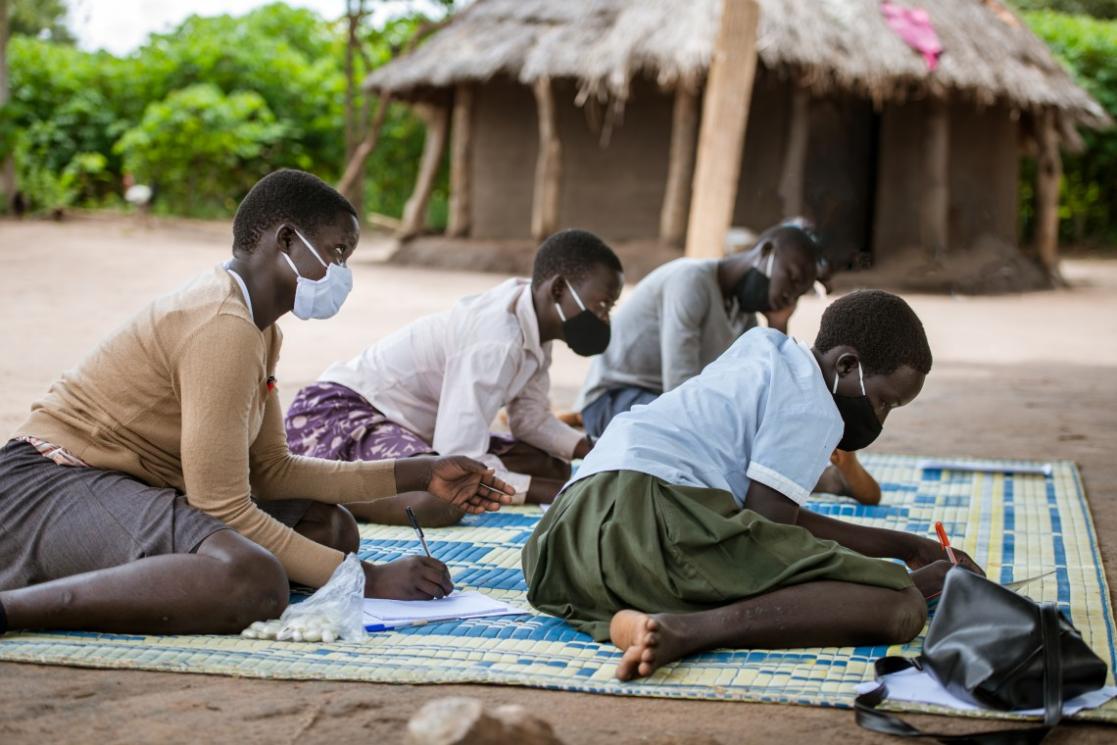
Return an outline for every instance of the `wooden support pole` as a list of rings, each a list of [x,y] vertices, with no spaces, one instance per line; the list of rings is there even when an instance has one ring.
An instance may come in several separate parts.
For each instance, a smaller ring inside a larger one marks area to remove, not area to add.
[[[426,134],[419,172],[413,193],[405,205],[399,233],[399,238],[408,238],[419,234],[424,228],[428,203],[444,152],[449,118],[447,107],[424,104],[417,104],[415,108],[417,115],[425,121]]]
[[[691,195],[691,187],[694,171],[699,115],[697,90],[681,84],[675,92],[667,181],[660,219],[660,237],[663,242],[673,245],[681,245],[686,233],[688,209]]]
[[[561,178],[561,145],[558,137],[557,122],[552,86],[548,78],[539,78],[534,85],[534,93],[538,112],[539,146],[534,183],[531,229],[533,238],[542,240],[554,232],[558,225],[559,202]]]
[[[808,151],[810,130],[810,96],[807,90],[795,85],[792,94],[789,115],[789,126],[787,146],[785,150],[779,189],[781,200],[783,217],[788,218],[802,215],[804,202],[804,189],[805,169]]]
[[[930,102],[924,163],[925,187],[920,213],[920,235],[922,248],[933,258],[941,260],[945,256],[949,243],[949,155],[950,143],[949,104],[946,100],[935,99]]]
[[[1038,147],[1035,191],[1036,197],[1036,218],[1035,241],[1036,251],[1047,273],[1056,284],[1062,283],[1059,267],[1058,244],[1060,187],[1063,174],[1063,169],[1059,147],[1059,138],[1055,110],[1047,109],[1038,117],[1037,138]]]
[[[723,0],[720,27],[711,63],[705,93],[686,243],[686,255],[693,257],[719,257],[724,255],[726,236],[732,220],[757,60],[756,44],[759,10],[756,0]]]
[[[472,192],[473,108],[474,91],[471,84],[459,84],[455,90],[450,149],[450,189],[447,234],[453,237],[463,237],[469,234],[471,226]]]

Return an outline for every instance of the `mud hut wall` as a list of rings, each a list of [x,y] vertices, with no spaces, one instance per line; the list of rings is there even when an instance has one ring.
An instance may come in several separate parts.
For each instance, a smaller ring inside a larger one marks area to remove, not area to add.
[[[472,223],[471,237],[479,239],[522,239],[530,237],[534,176],[538,145],[535,103],[531,88],[506,78],[498,78],[475,87],[474,149],[471,164],[474,193],[471,211]]]
[[[732,224],[736,227],[746,227],[757,233],[783,218],[782,200],[778,192],[790,124],[790,89],[761,67],[757,71],[746,131],[743,160],[740,174]]]
[[[949,232],[951,248],[963,250],[984,244],[991,240],[1016,247],[1018,239],[1018,185],[1020,161],[1020,144],[1018,138],[1018,126],[1005,107],[958,106],[952,108],[950,120],[951,131],[949,177],[950,198],[949,217]]]
[[[651,81],[637,80],[620,116],[609,129],[606,144],[602,144],[604,110],[593,106],[580,107],[575,104],[576,88],[570,80],[556,83],[556,104],[562,152],[562,179],[560,195],[560,225],[567,227],[577,227],[595,232],[610,240],[655,239],[658,234],[660,214],[666,189],[672,120],[673,95],[659,90]]]
[[[805,168],[804,193],[805,212],[815,223],[822,240],[825,256],[836,266],[845,266],[860,253],[870,251],[871,225],[871,202],[875,184],[874,161],[875,114],[871,103],[866,99],[854,96],[835,95],[812,100],[810,112],[811,129]]]
[[[949,214],[949,250],[967,250],[990,240],[1009,245],[1017,245],[1018,189],[1020,147],[1017,124],[1005,107],[978,107],[974,104],[962,102],[954,105],[950,111]],[[874,254],[877,261],[907,250],[920,248],[919,207],[924,187],[921,174],[925,172],[923,143],[926,137],[926,124],[929,108],[925,101],[885,106],[881,122],[876,217],[874,229]]]
[[[923,162],[929,107],[923,101],[913,101],[901,105],[886,104],[882,110],[879,140],[876,207],[873,231],[873,259],[878,262],[920,246],[920,208],[924,187],[921,177],[925,170]]]
[[[838,263],[845,263],[857,252],[868,249],[870,230],[868,224],[869,206],[875,174],[871,173],[874,115],[870,102],[859,97],[835,95],[827,98],[812,98],[809,111],[810,132],[804,177],[803,212],[814,221],[824,240],[827,257]],[[733,223],[757,232],[792,215],[785,215],[778,187],[782,175],[789,134],[792,91],[788,82],[763,69],[758,75],[751,108]]]

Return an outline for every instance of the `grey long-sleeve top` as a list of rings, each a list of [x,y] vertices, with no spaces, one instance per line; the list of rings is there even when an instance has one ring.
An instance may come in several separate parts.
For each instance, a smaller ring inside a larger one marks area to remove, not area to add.
[[[701,372],[704,367],[724,353],[740,335],[757,324],[754,314],[737,312],[735,301],[726,303],[718,284],[717,259],[691,259],[681,258],[663,265],[644,278],[613,315],[611,340],[606,352],[595,358],[576,403],[579,412],[607,391],[619,387],[636,386],[661,393],[672,389]]]

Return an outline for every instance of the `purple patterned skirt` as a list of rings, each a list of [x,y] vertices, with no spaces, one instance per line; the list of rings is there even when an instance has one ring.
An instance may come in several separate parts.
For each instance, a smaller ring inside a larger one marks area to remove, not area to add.
[[[336,383],[322,382],[309,385],[298,392],[286,415],[285,425],[289,448],[295,454],[324,459],[347,461],[370,461],[405,458],[416,455],[436,454],[431,445],[416,434],[389,419],[358,393],[347,387]],[[497,455],[505,454],[516,442],[510,438],[493,434],[490,440],[490,452]]]

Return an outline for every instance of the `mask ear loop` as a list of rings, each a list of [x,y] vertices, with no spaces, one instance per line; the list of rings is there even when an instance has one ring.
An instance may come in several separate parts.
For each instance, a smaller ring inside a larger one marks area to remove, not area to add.
[[[775,251],[773,248],[772,251],[769,255],[768,266],[767,264],[766,274],[770,279],[772,275],[772,271],[775,257]]]
[[[281,252],[281,254],[299,279],[303,279],[302,275],[298,270],[294,263],[291,259],[286,252]]]
[[[865,389],[863,378],[863,368],[859,360],[858,366],[860,387],[861,387],[862,396],[867,396]],[[836,371],[831,393],[836,395],[839,379],[839,375]]]
[[[585,305],[581,300],[578,294],[574,289],[570,283],[564,278],[564,282],[567,286],[575,300],[581,311],[585,311],[586,309]]]
[[[583,303],[577,293],[569,282],[564,277],[564,282],[570,291],[581,311],[585,311],[586,309]],[[565,323],[567,319],[558,302],[555,302],[554,305],[560,317],[560,320]]]
[[[291,228],[295,233],[311,252],[319,263],[328,270],[330,265],[325,262],[314,247],[297,229]]]

